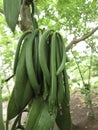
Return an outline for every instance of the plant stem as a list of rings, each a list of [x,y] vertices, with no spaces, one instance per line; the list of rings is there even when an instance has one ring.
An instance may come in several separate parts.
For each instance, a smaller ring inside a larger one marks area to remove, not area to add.
[[[71,51],[73,56],[76,64],[79,71],[80,76],[82,80],[83,86],[85,86],[85,84],[83,76],[79,65],[76,59],[76,58],[73,53],[71,49]]]
[[[95,117],[94,114],[92,102],[91,97],[91,81],[90,83],[91,79],[91,71],[92,61],[92,57],[93,53],[92,52],[92,47],[91,50],[90,61],[89,70],[88,83],[89,90],[88,91],[86,97],[87,97],[87,101],[88,111],[88,117],[93,118]]]
[[[0,85],[0,130],[5,130],[5,128],[4,128],[4,121],[3,121],[3,111],[2,111],[2,89]],[[0,84],[1,85],[1,84]]]
[[[91,93],[91,88],[90,90],[91,86],[91,82],[90,84],[91,77],[91,73],[92,59],[92,49],[91,52],[90,61],[89,70],[88,83],[85,83],[84,80],[80,67],[77,61],[75,56],[74,55],[72,51],[71,51],[73,56],[75,60],[75,62],[78,68],[82,81],[83,85],[85,88],[85,96],[86,104],[88,108],[88,117],[93,118],[94,118],[94,113],[92,104]]]

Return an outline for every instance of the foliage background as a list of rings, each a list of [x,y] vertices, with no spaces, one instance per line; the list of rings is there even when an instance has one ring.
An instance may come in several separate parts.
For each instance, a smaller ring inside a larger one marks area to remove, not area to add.
[[[49,28],[51,28],[58,31],[63,35],[66,47],[73,41],[80,38],[84,36],[90,32],[96,27],[98,26],[98,1],[94,0],[64,0],[47,0],[49,1],[43,0],[44,1],[39,0],[35,0],[35,16],[38,22],[40,28],[44,29]],[[84,81],[85,79],[86,84],[90,78],[91,87],[97,87],[98,85],[98,71],[97,67],[98,63],[98,33],[97,28],[95,32],[95,33],[86,39],[82,41],[83,42],[78,41],[78,44],[73,44],[72,49],[70,47],[70,49],[67,53],[68,57],[68,61],[66,64],[68,71],[70,86],[71,89],[83,90],[83,86],[80,74],[76,64],[76,62],[79,64]],[[0,69],[0,81],[3,88],[3,98],[6,99],[9,95],[13,87],[13,80],[11,80],[7,82],[2,82],[14,73],[12,72],[13,66],[14,56],[17,44],[17,42],[22,32],[20,30],[18,26],[16,28],[15,34],[13,34],[7,25],[3,13],[0,13]],[[0,9],[3,9],[3,1],[0,1]],[[91,60],[92,58],[92,63],[90,62]]]

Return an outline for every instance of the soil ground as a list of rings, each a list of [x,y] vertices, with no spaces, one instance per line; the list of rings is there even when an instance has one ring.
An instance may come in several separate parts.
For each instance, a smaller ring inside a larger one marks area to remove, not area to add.
[[[93,107],[95,119],[93,118],[88,117],[87,114],[88,116],[88,111],[87,106],[86,106],[82,95],[78,92],[78,93],[72,95],[71,98],[71,111],[72,123],[75,125],[72,125],[72,129],[70,130],[98,130],[98,95],[96,95],[92,96],[93,103]]]
[[[98,94],[95,95],[94,93],[94,96],[92,97],[93,103],[93,108],[95,116],[95,119],[89,118],[88,118],[87,114],[88,110],[87,112],[87,106],[85,104],[83,97],[83,95],[82,95],[78,92],[71,94],[71,99],[70,106],[71,110],[72,124],[73,124],[71,130],[98,130]],[[7,102],[4,102],[3,105],[3,111],[4,121],[6,118],[6,114]],[[58,130],[59,129],[55,126],[54,130]],[[23,119],[24,117],[24,121],[26,117],[24,115]]]

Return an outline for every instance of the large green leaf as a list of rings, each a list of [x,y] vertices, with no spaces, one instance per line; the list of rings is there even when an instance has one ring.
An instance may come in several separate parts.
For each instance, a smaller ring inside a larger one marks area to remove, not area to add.
[[[11,29],[13,32],[14,32],[18,19],[20,7],[20,4],[21,0],[5,0],[3,1],[4,9],[5,17],[8,25]]]
[[[69,85],[67,75],[66,69],[65,67],[63,74],[64,72],[64,78],[65,90],[65,94],[63,98],[62,105],[61,103],[62,109],[60,110],[58,110],[56,120],[57,125],[60,129],[61,130],[70,130],[71,126],[71,122],[72,124],[71,119],[70,108],[69,101],[70,103],[70,98]]]
[[[56,120],[57,126],[58,126],[60,130],[70,130],[72,122],[71,121],[70,108],[70,107],[66,100],[66,96],[65,95],[62,103],[62,110],[58,110]]]
[[[4,130],[4,124],[3,119],[2,106],[2,90],[0,86],[0,130]],[[1,82],[0,84],[1,86]]]

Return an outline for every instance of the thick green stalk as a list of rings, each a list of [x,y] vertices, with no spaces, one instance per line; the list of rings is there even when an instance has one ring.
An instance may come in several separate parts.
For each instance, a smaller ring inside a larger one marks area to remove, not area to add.
[[[4,126],[3,116],[2,105],[2,89],[0,85],[0,130],[4,130],[5,129]]]

